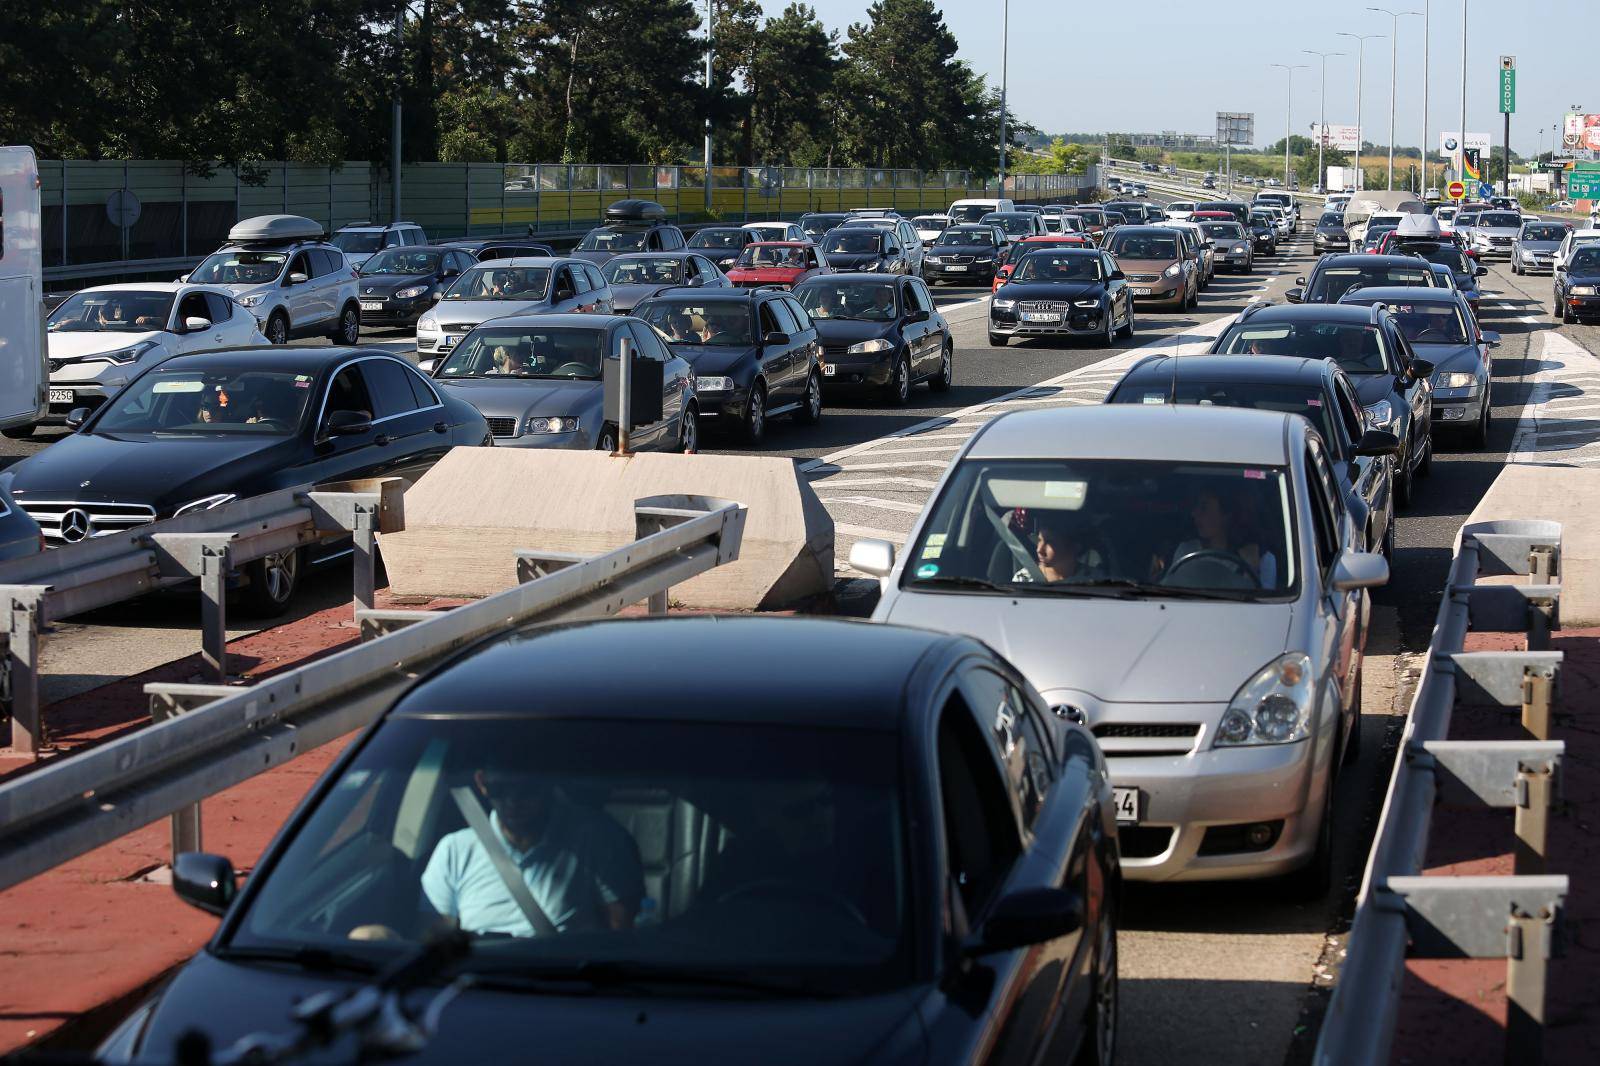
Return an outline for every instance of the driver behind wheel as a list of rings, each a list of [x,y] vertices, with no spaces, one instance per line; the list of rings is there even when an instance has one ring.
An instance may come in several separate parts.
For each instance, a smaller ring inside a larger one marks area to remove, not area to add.
[[[1169,560],[1154,560],[1157,573],[1173,570],[1188,557],[1204,552],[1233,555],[1248,565],[1261,588],[1275,588],[1278,580],[1278,559],[1272,551],[1264,549],[1258,541],[1249,516],[1250,506],[1243,494],[1216,487],[1200,490],[1195,496],[1189,512],[1197,535],[1179,543]]]
[[[1036,521],[1034,550],[1037,568],[1046,583],[1094,580],[1105,576],[1104,561],[1099,552],[1088,546],[1084,532],[1071,517],[1061,512],[1044,511],[1039,513]],[[1026,567],[1019,567],[1013,577],[1015,582],[1033,582],[1034,578]]]

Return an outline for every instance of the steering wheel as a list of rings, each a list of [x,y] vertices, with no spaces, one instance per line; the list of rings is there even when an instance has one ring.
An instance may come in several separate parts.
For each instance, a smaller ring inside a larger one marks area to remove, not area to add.
[[[571,361],[557,366],[550,374],[557,377],[564,376],[589,376],[592,372],[592,368],[586,363],[579,361]]]
[[[1249,582],[1249,587],[1260,588],[1259,576],[1246,560],[1231,551],[1212,549],[1202,549],[1190,553],[1176,560],[1168,566],[1161,576],[1158,584],[1172,584],[1172,576],[1185,566],[1198,562],[1212,562],[1221,564]]]
[[[717,904],[725,904],[746,896],[784,896],[808,898],[825,903],[829,908],[844,914],[864,927],[870,927],[870,923],[855,904],[847,897],[837,891],[817,885],[774,879],[764,879],[737,885],[716,898]]]

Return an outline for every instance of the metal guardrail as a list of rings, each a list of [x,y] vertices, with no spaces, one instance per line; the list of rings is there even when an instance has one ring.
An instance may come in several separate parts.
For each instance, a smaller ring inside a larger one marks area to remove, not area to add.
[[[416,675],[476,640],[525,624],[607,617],[634,603],[648,601],[652,613],[665,613],[669,588],[738,557],[747,510],[741,504],[698,496],[658,496],[635,501],[637,540],[595,557],[536,551],[517,552],[519,585],[500,593],[444,612],[357,610],[364,640],[359,645],[244,688],[185,684],[147,684],[155,721],[150,727],[74,755],[0,787],[0,892],[165,816],[173,816],[173,851],[200,849],[198,806],[204,799],[372,722]]]
[[[1550,521],[1503,520],[1464,526],[1403,736],[1364,877],[1342,969],[1314,1053],[1315,1066],[1382,1066],[1390,1061],[1406,958],[1506,958],[1508,1006],[1505,1062],[1532,1065],[1542,1060],[1547,961],[1555,950],[1569,878],[1546,873],[1545,839],[1551,805],[1558,788],[1565,743],[1550,738],[1551,708],[1556,698],[1562,653],[1548,650],[1550,632],[1559,625],[1561,525]],[[1508,876],[1422,876],[1432,812],[1436,803],[1515,809],[1514,875]],[[1448,741],[1455,707],[1493,707],[1519,714],[1528,739],[1515,741]],[[1467,631],[1526,632],[1528,650],[1521,652],[1463,652]],[[1518,584],[1478,584],[1480,576],[1525,578]]]

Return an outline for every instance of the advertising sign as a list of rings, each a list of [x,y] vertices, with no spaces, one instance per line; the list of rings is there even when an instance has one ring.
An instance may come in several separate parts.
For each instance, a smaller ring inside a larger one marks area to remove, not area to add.
[[[1515,112],[1515,100],[1516,66],[1514,56],[1500,56],[1499,85],[1499,111],[1503,114],[1510,114]]]
[[[1600,150],[1600,115],[1568,113],[1565,117],[1563,140],[1564,147],[1570,150],[1584,149],[1591,150]]]
[[[1358,146],[1359,127],[1353,125],[1313,124],[1313,140],[1319,142],[1322,148],[1353,152]]]
[[[1461,137],[1459,133],[1454,131],[1440,133],[1440,154],[1451,158],[1459,153],[1461,146]],[[1486,133],[1469,133],[1466,140],[1466,147],[1485,153],[1490,150],[1490,135]]]
[[[1463,152],[1460,177],[1470,183],[1482,183],[1481,159],[1479,150],[1469,146]]]
[[[1254,135],[1254,113],[1239,113],[1217,112],[1217,131],[1216,138],[1218,145],[1253,145],[1255,140]]]

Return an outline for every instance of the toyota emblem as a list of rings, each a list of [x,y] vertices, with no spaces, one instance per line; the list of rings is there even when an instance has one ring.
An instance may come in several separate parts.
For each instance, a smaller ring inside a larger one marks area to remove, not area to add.
[[[61,517],[60,534],[63,540],[72,543],[82,541],[90,536],[92,529],[91,519],[87,512],[79,508],[68,509]]]

